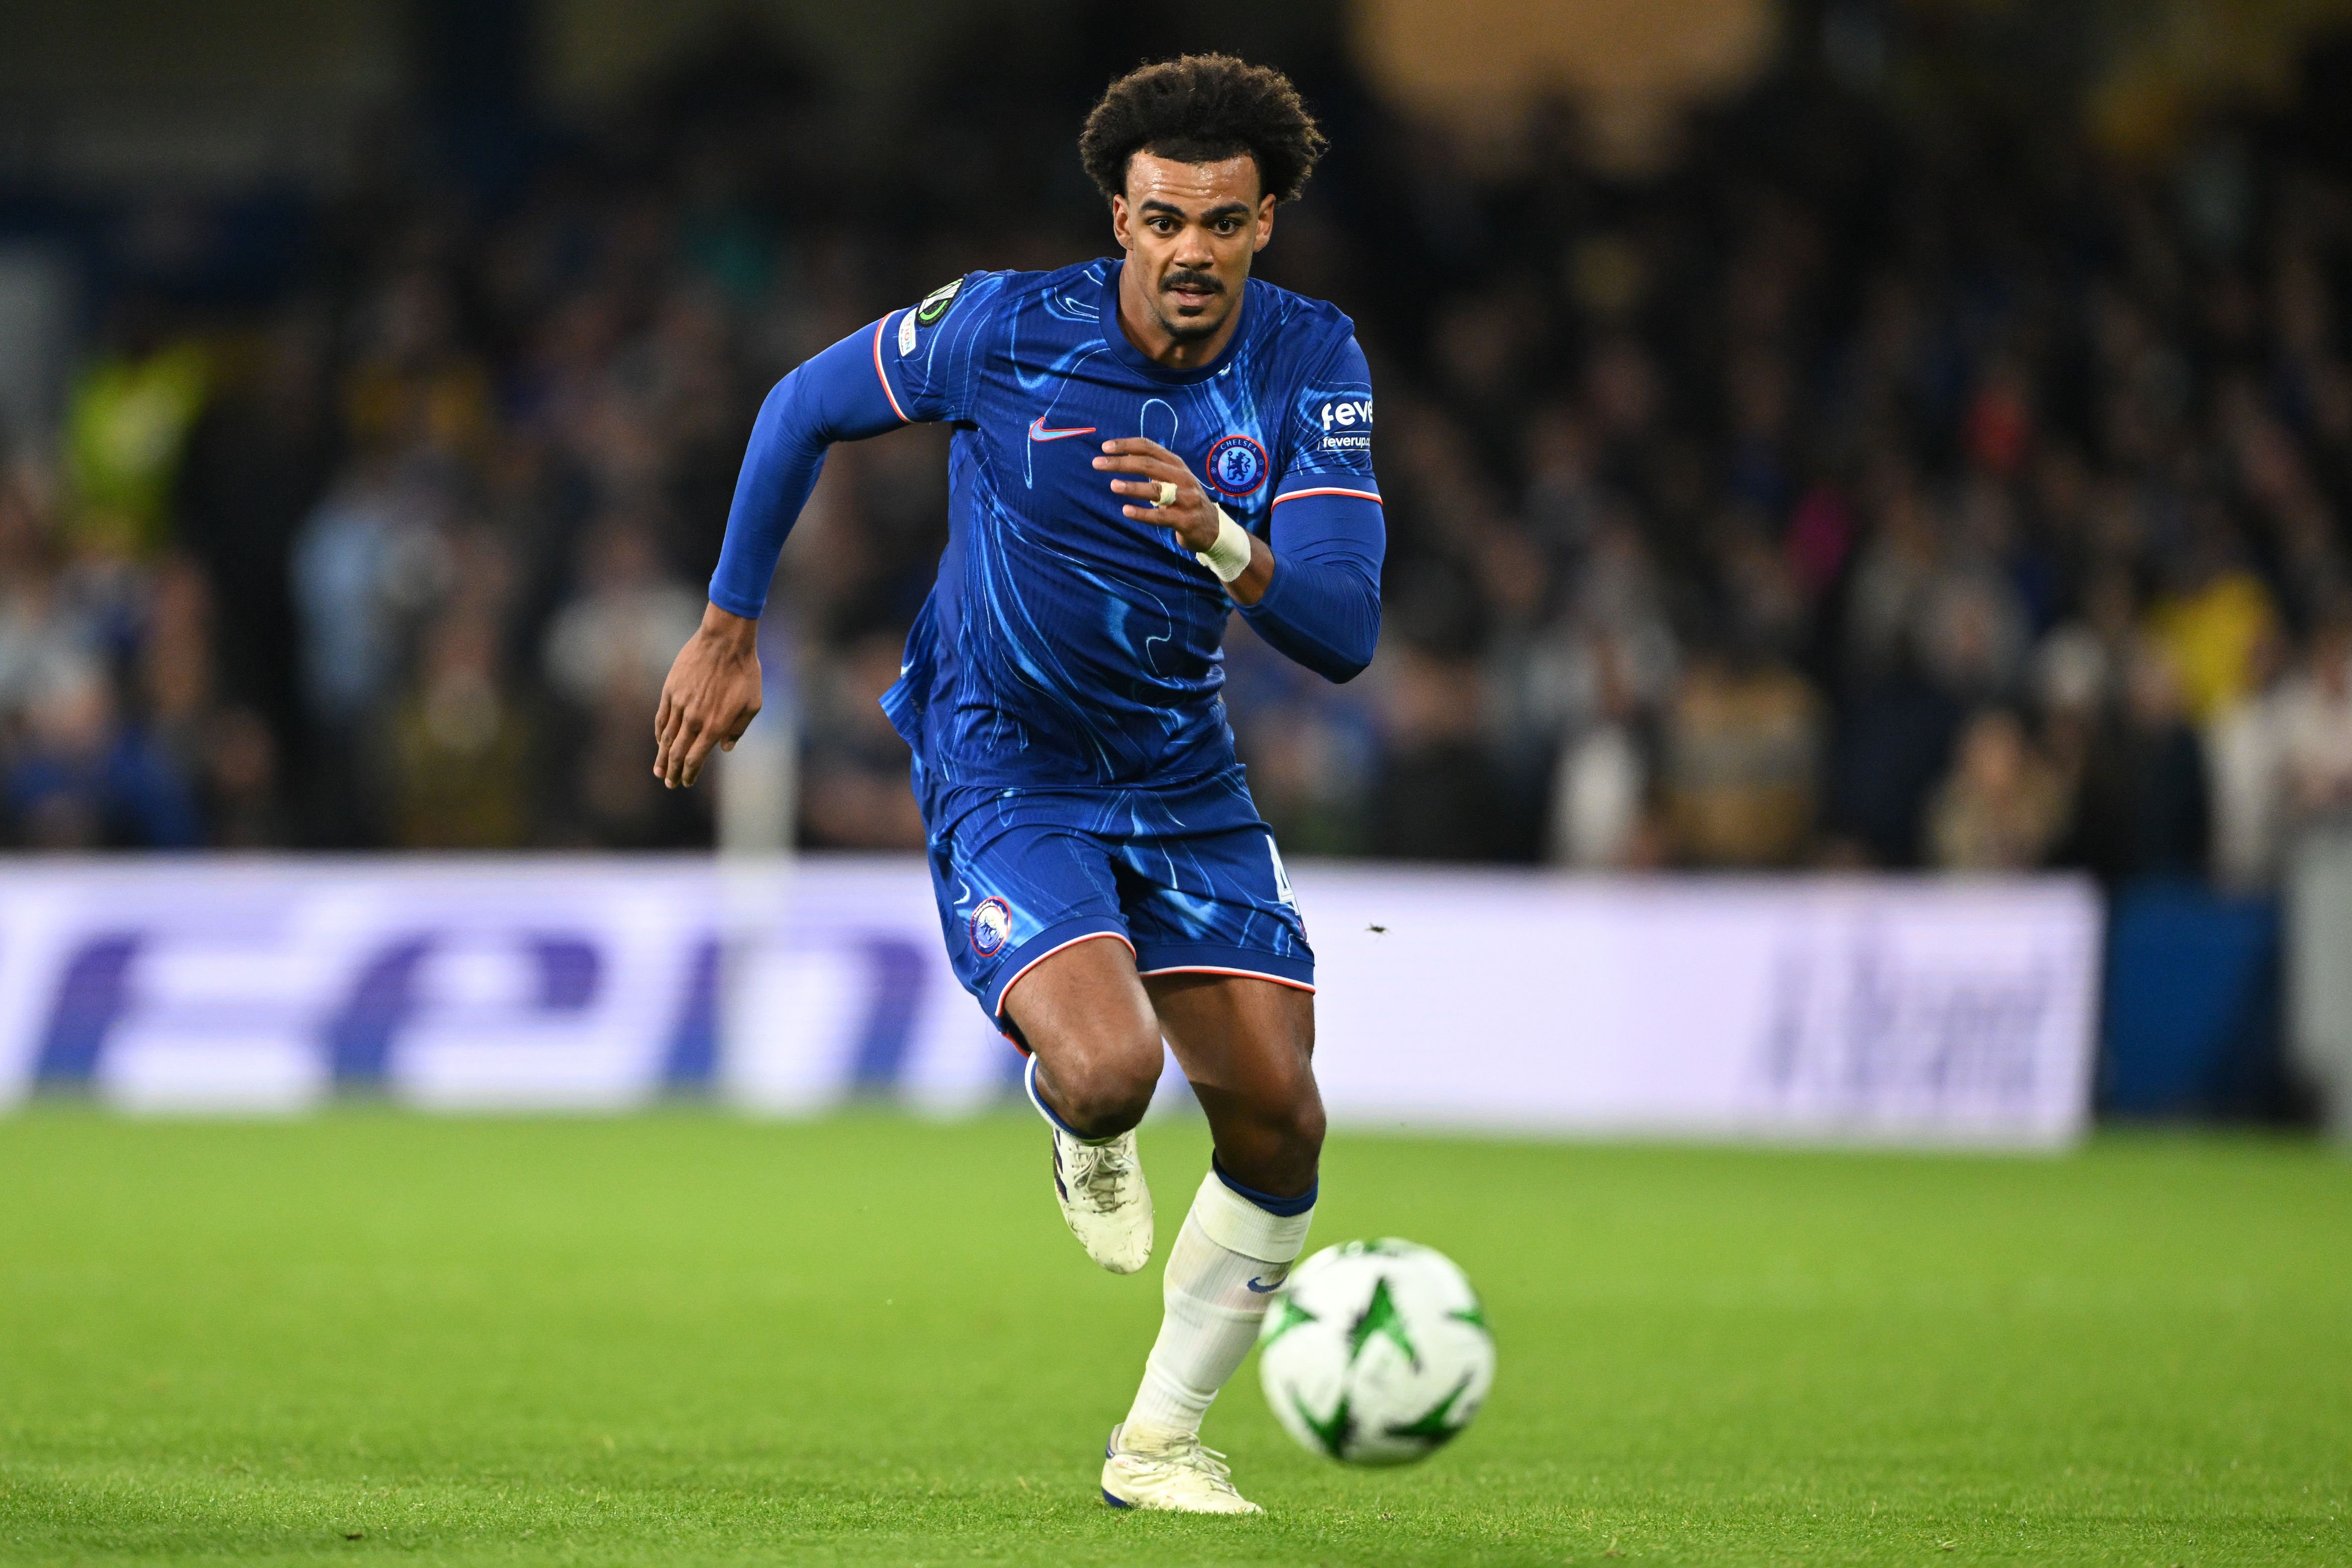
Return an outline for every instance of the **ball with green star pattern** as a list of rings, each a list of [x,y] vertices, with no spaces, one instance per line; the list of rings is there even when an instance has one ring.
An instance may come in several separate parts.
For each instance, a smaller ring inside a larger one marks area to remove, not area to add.
[[[1286,1430],[1311,1451],[1355,1466],[1394,1466],[1423,1459],[1466,1427],[1490,1392],[1496,1364],[1493,1342],[1480,1301],[1461,1270],[1441,1253],[1411,1242],[1384,1238],[1328,1247],[1295,1269],[1271,1304],[1260,1333],[1260,1376],[1267,1400]]]

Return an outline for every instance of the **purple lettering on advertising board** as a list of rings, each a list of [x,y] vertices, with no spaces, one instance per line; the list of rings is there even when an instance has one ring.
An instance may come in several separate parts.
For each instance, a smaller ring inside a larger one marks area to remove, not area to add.
[[[668,1090],[688,1092],[706,1092],[716,1080],[719,1045],[719,983],[723,947],[715,936],[699,941],[690,965],[677,1019],[664,1061],[660,1082]]]
[[[898,1085],[914,1034],[929,960],[928,951],[907,938],[876,935],[866,937],[857,945],[870,967],[870,993],[865,1025],[852,1057],[851,1089],[856,1093],[880,1093]]]
[[[341,1090],[374,1090],[386,1083],[393,1051],[400,1035],[418,1019],[428,1000],[419,981],[425,966],[446,939],[438,934],[409,934],[379,949],[358,967],[358,977],[342,1005],[329,1019],[321,1033],[332,1082]],[[534,1007],[544,1013],[583,1013],[594,1005],[603,984],[603,954],[589,939],[573,934],[539,933],[519,938],[535,967]]]
[[[33,1082],[42,1088],[86,1085],[93,1082],[107,1038],[130,1008],[130,969],[143,944],[141,935],[117,932],[94,936],[77,949],[64,966],[35,1063]]]

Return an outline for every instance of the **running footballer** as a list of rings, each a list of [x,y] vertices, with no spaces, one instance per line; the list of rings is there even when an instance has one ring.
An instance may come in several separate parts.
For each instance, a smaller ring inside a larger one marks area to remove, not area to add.
[[[1044,273],[970,273],[816,355],[772,389],[751,436],[703,624],[677,657],[659,700],[656,771],[668,786],[692,785],[714,747],[731,747],[761,704],[754,631],[784,538],[811,491],[828,445],[929,420],[951,424],[950,541],[884,706],[908,745],[944,936],[956,974],[1025,1056],[1028,1092],[1050,1127],[1055,1186],[1069,1228],[1104,1269],[1131,1274],[1150,1258],[1154,1217],[1134,1137],[1171,1046],[1211,1123],[1215,1154],[1167,1258],[1162,1325],[1127,1419],[1110,1432],[1101,1490],[1113,1506],[1255,1513],[1199,1433],[1206,1409],[1247,1353],[1268,1299],[1305,1248],[1325,1121],[1312,1071],[1314,957],[1276,848],[1246,789],[1221,699],[1221,638],[1233,608],[1276,650],[1335,682],[1362,671],[1377,640],[1384,521],[1369,454],[1373,395],[1349,319],[1334,308],[1250,278],[1281,203],[1300,193],[1324,143],[1291,84],[1276,71],[1207,54],[1145,67],[1114,82],[1085,122],[1079,152],[1107,199],[1119,255]]]

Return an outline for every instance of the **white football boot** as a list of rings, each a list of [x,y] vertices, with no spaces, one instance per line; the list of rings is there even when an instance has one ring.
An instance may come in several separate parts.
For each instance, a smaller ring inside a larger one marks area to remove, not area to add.
[[[1111,1430],[1100,1484],[1105,1502],[1113,1507],[1213,1514],[1262,1514],[1260,1506],[1242,1497],[1232,1482],[1224,1456],[1203,1446],[1197,1436],[1160,1439],[1139,1436],[1131,1446],[1123,1446],[1127,1427],[1125,1422]]]
[[[1140,1165],[1133,1130],[1100,1144],[1081,1141],[1056,1126],[1051,1128],[1055,1181],[1064,1218],[1090,1257],[1109,1272],[1124,1275],[1140,1270],[1150,1260],[1154,1242],[1154,1216],[1151,1197]]]
[[[1125,1275],[1140,1270],[1150,1259],[1154,1239],[1154,1215],[1150,1194],[1140,1166],[1134,1131],[1101,1142],[1084,1141],[1070,1134],[1044,1105],[1035,1090],[1035,1060],[1032,1057],[1024,1077],[1030,1097],[1048,1122],[1052,1143],[1054,1181],[1065,1219],[1091,1259],[1111,1273]]]

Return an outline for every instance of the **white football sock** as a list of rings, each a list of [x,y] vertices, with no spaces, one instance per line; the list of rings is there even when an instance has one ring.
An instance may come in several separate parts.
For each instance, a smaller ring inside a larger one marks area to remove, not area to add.
[[[1294,1216],[1274,1216],[1231,1189],[1213,1170],[1204,1180],[1167,1259],[1163,1280],[1164,1318],[1127,1422],[1122,1443],[1196,1436],[1206,1410],[1246,1355],[1272,1295],[1303,1249],[1313,1207]]]

